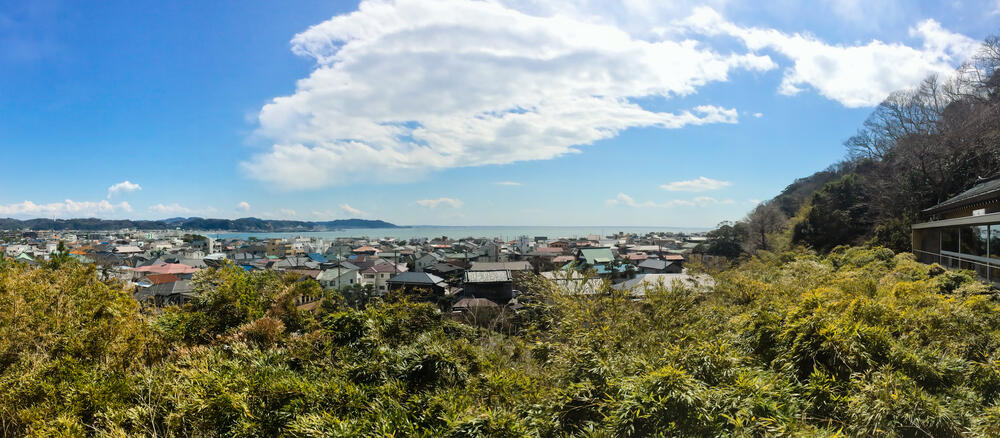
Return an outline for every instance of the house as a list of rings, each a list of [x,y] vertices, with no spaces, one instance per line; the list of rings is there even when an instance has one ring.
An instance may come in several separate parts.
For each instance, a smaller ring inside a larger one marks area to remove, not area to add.
[[[323,270],[316,279],[325,289],[334,289],[338,290],[361,283],[361,275],[359,269],[355,266],[345,262],[335,267]]]
[[[298,275],[300,280],[307,278],[318,280],[319,275],[324,271],[317,269],[305,269],[298,268],[294,269],[288,269],[283,272]]]
[[[113,250],[114,254],[119,254],[128,255],[141,253],[144,251],[137,246],[129,245],[125,245],[121,246],[116,246]]]
[[[473,262],[469,270],[472,271],[488,271],[505,270],[515,272],[531,271],[532,267],[530,263],[526,261],[509,261],[507,262]]]
[[[367,255],[375,255],[378,251],[377,249],[371,246],[365,245],[352,250],[352,253],[362,255],[360,254]]]
[[[685,257],[683,254],[679,254],[669,253],[671,254],[666,254],[662,256],[662,260],[670,261],[680,265],[682,268],[685,261]]]
[[[401,266],[383,261],[380,263],[376,263],[367,268],[361,270],[361,285],[371,285],[377,295],[384,295],[388,290],[388,280],[394,275],[407,271],[406,265]]]
[[[153,265],[137,267],[132,270],[136,273],[139,273],[143,275],[152,274],[172,274],[181,279],[190,279],[193,274],[199,269],[185,264],[177,263],[158,263]]]
[[[648,274],[675,273],[681,273],[683,270],[680,264],[670,261],[659,259],[647,259],[639,263],[637,267],[639,273]]]
[[[320,264],[314,261],[312,258],[304,256],[289,256],[273,264],[271,268],[278,270],[287,270],[296,268],[313,269],[319,269]]]
[[[145,278],[138,283],[133,296],[136,300],[141,303],[158,307],[173,305],[182,305],[191,299],[195,294],[191,280],[181,279],[169,274],[153,274]]]
[[[301,249],[296,247],[292,242],[289,242],[282,239],[269,239],[266,244],[266,254],[270,256],[275,256],[280,258],[297,255],[302,253]]]
[[[443,278],[450,282],[458,279],[465,270],[461,267],[446,263],[441,263],[425,268],[424,272],[427,272]]]
[[[444,262],[444,257],[434,252],[430,252],[425,254],[418,258],[414,262],[414,270],[417,272],[423,272],[427,268],[434,265]]]
[[[1000,210],[1000,179],[994,179],[977,185],[921,212],[928,221],[912,225],[911,242],[913,253],[919,261],[926,263],[938,263],[949,268],[974,270],[980,278],[1000,285]]]
[[[306,255],[309,259],[316,263],[322,264],[323,263],[327,263],[328,259],[322,254],[320,253],[314,252]]]
[[[324,252],[324,255],[329,259],[338,259],[346,257],[350,255],[352,250],[352,246],[344,243],[336,242],[330,245]]]
[[[499,304],[505,304],[511,300],[515,295],[513,285],[513,278],[510,271],[506,270],[494,270],[492,271],[467,271],[463,274],[462,285],[463,289],[462,294],[463,297],[485,298],[490,300]]]
[[[391,291],[402,291],[406,293],[412,293],[424,290],[432,293],[437,296],[444,296],[448,286],[444,279],[435,275],[424,272],[403,272],[390,278],[387,282],[388,289]]]
[[[563,265],[572,262],[577,259],[570,255],[559,255],[561,256],[554,257],[551,261],[553,264],[558,265]]]
[[[615,259],[614,253],[612,252],[610,248],[602,247],[595,247],[593,248],[582,248],[578,250],[577,259],[582,265],[591,267],[599,265],[612,263]]]

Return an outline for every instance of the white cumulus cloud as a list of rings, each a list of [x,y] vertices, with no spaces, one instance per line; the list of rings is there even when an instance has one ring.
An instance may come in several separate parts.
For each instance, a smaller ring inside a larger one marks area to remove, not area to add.
[[[429,208],[436,208],[439,206],[448,206],[454,208],[460,208],[463,204],[462,200],[451,198],[443,197],[436,199],[427,199],[419,200],[415,202],[418,206]]]
[[[731,185],[731,183],[727,181],[716,180],[702,176],[691,180],[676,181],[660,185],[660,188],[664,190],[671,191],[700,192],[722,189]]]
[[[359,216],[364,216],[368,214],[359,209],[355,208],[348,204],[344,203],[339,206],[342,211],[349,214]]]
[[[27,200],[20,203],[0,205],[0,215],[6,216],[31,217],[45,217],[68,218],[92,216],[103,217],[114,213],[131,212],[133,207],[126,202],[112,204],[106,200],[96,201],[75,201],[68,199],[62,202],[39,204]]]
[[[366,0],[352,13],[336,16],[293,37],[292,51],[317,61],[312,75],[299,81],[293,95],[275,98],[259,111],[257,135],[273,143],[270,150],[241,163],[248,176],[291,189],[315,188],[373,177],[382,181],[408,181],[440,169],[546,159],[580,151],[577,146],[588,145],[633,127],[679,128],[690,125],[738,122],[737,109],[707,105],[667,112],[649,110],[634,102],[636,98],[668,98],[691,94],[709,83],[727,81],[732,71],[763,71],[777,67],[768,56],[751,53],[720,53],[693,39],[648,40],[635,37],[619,24],[586,20],[567,14],[531,15],[517,7],[488,1],[446,0]]]
[[[141,190],[141,185],[126,180],[113,185],[108,188],[106,197],[109,199],[113,196],[118,194],[132,192],[136,191]]]
[[[236,209],[240,211],[246,212],[250,210],[251,208],[250,204],[246,201],[242,201],[237,204]]]
[[[836,101],[847,107],[862,107],[878,105],[890,92],[913,86],[930,74],[951,75],[957,65],[974,53],[980,43],[968,37],[946,30],[937,21],[927,18],[909,29],[910,36],[922,41],[921,47],[912,47],[899,43],[889,43],[873,40],[865,44],[850,45],[830,44],[811,35],[798,33],[789,34],[772,29],[741,26],[728,21],[711,8],[701,7],[679,23],[695,33],[712,36],[723,35],[737,38],[751,51],[772,50],[792,61],[792,65],[786,69],[778,91],[785,95],[795,95],[810,87],[825,97]]]

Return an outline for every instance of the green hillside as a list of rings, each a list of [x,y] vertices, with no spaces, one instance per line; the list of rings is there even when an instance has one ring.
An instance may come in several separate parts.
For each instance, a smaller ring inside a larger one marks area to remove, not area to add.
[[[741,222],[721,231],[731,241],[713,250],[706,248],[702,250],[732,257],[764,249],[802,245],[825,252],[839,245],[868,244],[881,245],[900,251],[910,251],[910,225],[920,220],[920,212],[987,179],[1000,177],[1000,39],[992,36],[984,42],[978,54],[951,77],[927,77],[918,87],[893,93],[874,110],[855,135],[845,141],[846,159],[827,169],[795,181],[773,199],[761,204]]]

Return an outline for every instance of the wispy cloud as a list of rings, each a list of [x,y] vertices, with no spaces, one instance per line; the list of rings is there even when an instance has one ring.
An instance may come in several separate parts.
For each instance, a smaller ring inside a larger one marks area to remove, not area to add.
[[[606,200],[606,204],[611,205],[622,205],[632,207],[655,207],[658,205],[651,201],[642,202],[642,203],[637,202],[630,196],[624,193],[620,193],[613,199]]]
[[[843,45],[831,44],[809,34],[789,34],[774,29],[742,26],[729,21],[709,7],[698,7],[690,17],[675,24],[694,33],[707,36],[728,36],[740,40],[750,51],[771,50],[793,62],[785,71],[778,92],[790,96],[812,88],[825,97],[850,108],[875,106],[892,92],[913,86],[930,74],[945,76],[952,75],[956,66],[972,55],[979,45],[979,41],[943,28],[939,22],[931,19],[920,21],[909,29],[909,36],[922,40],[922,46],[916,47],[873,40],[865,44]]]
[[[495,185],[504,186],[519,186],[523,185],[519,182],[511,181],[499,181],[494,183]]]
[[[182,206],[177,203],[168,204],[158,203],[147,208],[151,212],[159,214],[188,214],[193,212],[193,210],[189,208]]]
[[[351,215],[362,216],[366,216],[367,213],[359,209],[355,208],[348,204],[344,203],[339,206],[342,211]]]
[[[140,185],[126,180],[113,185],[108,188],[106,197],[109,199],[114,196],[119,194],[137,191],[142,189]]]
[[[720,199],[704,196],[696,197],[692,199],[675,199],[659,203],[652,201],[637,201],[630,196],[624,193],[619,193],[616,197],[605,201],[608,206],[624,206],[636,208],[660,208],[683,207],[705,207],[715,205],[728,205],[735,204],[735,201],[731,199]]]
[[[462,206],[463,202],[458,199],[442,197],[437,199],[427,199],[419,200],[415,202],[419,206],[427,208],[436,208],[440,206],[448,206],[454,208],[458,208]]]
[[[700,192],[716,190],[731,186],[730,182],[726,181],[716,180],[702,176],[695,179],[689,180],[676,181],[664,184],[660,186],[661,189],[669,191]]]
[[[106,216],[111,214],[132,211],[131,205],[126,202],[112,204],[106,200],[96,201],[75,201],[68,199],[62,202],[38,204],[28,200],[14,204],[0,205],[0,215],[7,216],[13,216],[56,217],[61,218],[95,216]]]

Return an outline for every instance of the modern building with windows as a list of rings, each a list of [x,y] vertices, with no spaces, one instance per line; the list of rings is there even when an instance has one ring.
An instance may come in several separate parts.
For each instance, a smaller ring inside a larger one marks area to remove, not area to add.
[[[941,203],[923,211],[929,221],[912,225],[912,248],[917,260],[927,263],[939,263],[947,268],[973,270],[984,280],[1000,285],[1000,178],[981,183]]]

